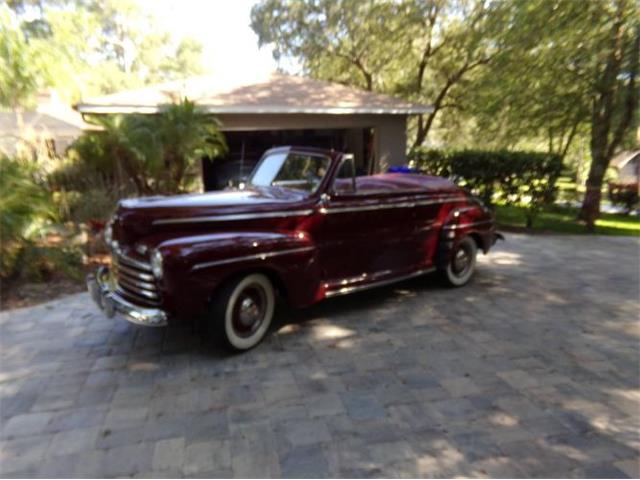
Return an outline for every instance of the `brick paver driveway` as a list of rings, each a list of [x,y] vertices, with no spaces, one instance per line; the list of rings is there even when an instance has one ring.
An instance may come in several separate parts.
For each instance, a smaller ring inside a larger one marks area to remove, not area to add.
[[[0,367],[1,471],[3,476],[365,476],[638,476],[640,443],[639,326],[639,244],[637,239],[592,237],[534,237],[511,235],[487,258],[481,257],[478,275],[470,286],[456,290],[443,289],[430,277],[326,302],[308,310],[285,314],[286,323],[260,347],[244,355],[227,356],[206,346],[190,328],[151,330],[104,318],[83,293],[48,304],[2,315]]]

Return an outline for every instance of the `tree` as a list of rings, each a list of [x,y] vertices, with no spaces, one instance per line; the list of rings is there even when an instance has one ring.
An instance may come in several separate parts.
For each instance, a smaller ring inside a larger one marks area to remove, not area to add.
[[[205,113],[192,102],[185,98],[180,102],[163,106],[157,116],[146,117],[155,133],[157,143],[161,150],[164,175],[160,176],[159,188],[166,191],[178,191],[184,187],[185,175],[204,158],[211,160],[225,153],[227,148],[223,134],[219,129],[220,123],[212,116]]]
[[[121,186],[130,181],[139,195],[178,193],[186,189],[188,181],[197,176],[197,167],[202,158],[214,159],[226,152],[226,144],[218,121],[212,116],[204,112],[188,99],[184,99],[179,102],[162,106],[157,114],[143,114],[95,116],[88,119],[102,127],[100,131],[86,133],[74,142],[72,148],[84,163],[99,171],[116,172],[116,179]]]
[[[196,41],[187,37],[178,41],[166,32],[161,31],[153,20],[141,10],[138,4],[130,0],[12,0],[1,9],[10,18],[14,30],[21,30],[25,44],[33,51],[38,49],[41,60],[39,65],[46,68],[34,68],[36,88],[55,87],[68,101],[75,101],[85,96],[109,93],[126,88],[133,88],[156,82],[176,79],[202,72],[202,46]],[[26,64],[33,65],[31,60]]]
[[[6,7],[0,7],[0,105],[7,107],[14,111],[18,111],[28,104],[40,85],[42,61],[43,54],[42,50],[29,41],[24,33],[11,17],[10,13]]]
[[[587,224],[588,230],[593,230],[600,211],[601,192],[604,176],[612,158],[631,126],[638,107],[638,87],[636,83],[640,67],[640,8],[633,2],[617,0],[614,6],[615,10],[608,12],[608,29],[606,37],[602,38],[598,56],[604,62],[594,67],[592,98],[591,131],[591,146],[592,161],[587,182],[587,188],[580,216]]]
[[[614,153],[629,137],[637,120],[638,88],[636,79],[638,70],[638,29],[640,14],[638,3],[628,0],[577,2],[572,0],[512,0],[501,2],[498,10],[503,28],[495,32],[494,40],[502,45],[489,66],[482,71],[467,99],[479,138],[490,138],[490,144],[510,147],[533,141],[549,151],[565,157],[577,137],[583,137],[590,143],[592,159],[581,216],[591,230],[598,215],[604,174]]]
[[[445,109],[462,107],[456,101],[467,79],[491,60],[497,47],[489,33],[497,26],[491,15],[494,7],[484,0],[427,0],[368,2],[357,0],[321,0],[310,2],[287,0],[264,0],[252,8],[251,25],[258,36],[260,45],[269,44],[273,46],[274,57],[289,56],[300,60],[306,72],[313,77],[355,86],[377,92],[400,95],[408,99],[432,104],[432,113],[418,116],[414,146],[422,145],[438,116]]]

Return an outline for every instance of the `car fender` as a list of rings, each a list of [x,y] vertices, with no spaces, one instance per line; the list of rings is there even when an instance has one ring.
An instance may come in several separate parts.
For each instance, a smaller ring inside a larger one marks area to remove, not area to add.
[[[312,303],[320,277],[320,272],[315,244],[306,232],[286,232],[238,231],[186,236],[165,240],[157,246],[166,260],[166,281],[168,291],[181,291],[183,295],[190,298],[197,303],[207,302],[221,284],[242,273],[252,271],[261,271],[268,275],[292,305],[301,306]],[[308,279],[317,279],[314,283]]]
[[[469,203],[464,205],[455,207],[451,209],[442,224],[439,244],[436,256],[436,266],[443,269],[448,263],[451,253],[459,241],[466,236],[471,236],[476,241],[478,248],[486,254],[494,243],[495,233],[495,222],[491,213],[481,205],[476,203]]]

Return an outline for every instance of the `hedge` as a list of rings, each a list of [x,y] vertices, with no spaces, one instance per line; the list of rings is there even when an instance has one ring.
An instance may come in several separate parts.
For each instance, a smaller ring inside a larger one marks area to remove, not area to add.
[[[560,155],[536,152],[516,151],[486,151],[476,150],[450,151],[419,149],[410,154],[411,165],[427,173],[451,178],[462,187],[481,198],[489,207],[496,202],[527,207],[527,226],[531,227],[536,216],[541,207],[554,201],[557,192],[556,182],[564,169]]]
[[[626,183],[608,183],[608,195],[611,202],[616,205],[624,207],[627,214],[631,213],[640,203],[640,182],[630,182]]]

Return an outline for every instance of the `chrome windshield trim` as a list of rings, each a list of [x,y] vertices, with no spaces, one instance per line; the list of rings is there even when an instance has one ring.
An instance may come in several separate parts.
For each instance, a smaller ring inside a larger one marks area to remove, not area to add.
[[[348,294],[388,285],[419,276],[435,271],[435,267],[430,267],[428,268],[418,270],[409,274],[404,275],[371,283],[364,285],[360,285],[341,288],[337,290],[328,291],[324,294],[326,298]]]
[[[237,220],[247,220],[269,218],[281,218],[297,216],[306,216],[313,213],[313,209],[309,209],[305,210],[285,211],[272,212],[236,214],[216,215],[199,217],[158,219],[153,221],[153,225],[178,224],[204,222],[234,221]]]
[[[350,212],[367,211],[371,211],[387,209],[402,208],[412,208],[412,207],[446,203],[465,200],[465,197],[457,197],[450,197],[428,200],[420,200],[386,204],[384,205],[368,205],[349,207],[321,207],[320,212],[324,214],[328,214]]]
[[[288,254],[299,253],[310,251],[316,248],[312,246],[308,246],[306,247],[302,247],[272,252],[267,252],[237,257],[230,258],[197,264],[192,267],[192,271],[198,270],[215,266],[223,265],[245,261],[256,260],[265,260],[265,259]]]

